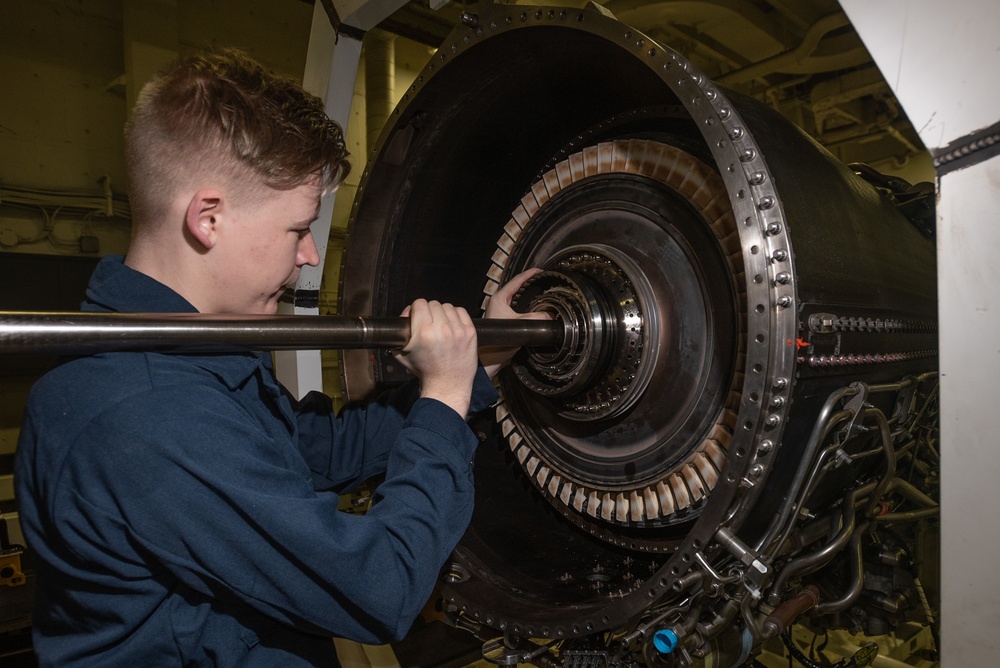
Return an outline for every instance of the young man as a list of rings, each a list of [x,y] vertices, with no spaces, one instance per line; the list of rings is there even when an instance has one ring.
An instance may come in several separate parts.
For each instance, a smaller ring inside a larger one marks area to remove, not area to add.
[[[477,441],[463,418],[495,401],[495,390],[477,360],[476,331],[465,309],[417,299],[408,309],[413,336],[397,356],[420,379],[369,404],[333,414],[330,399],[315,392],[295,403],[275,380],[268,354],[108,353],[68,360],[46,375],[32,391],[18,448],[16,478],[23,530],[37,557],[36,651],[42,666],[283,666],[336,664],[331,635],[375,643],[402,637],[428,598],[441,566],[467,526],[473,503],[471,462]],[[92,277],[83,309],[128,312],[275,313],[278,297],[303,267],[320,260],[310,230],[323,191],[337,185],[349,169],[340,128],[326,117],[321,101],[234,51],[181,59],[144,89],[125,134],[135,233],[127,257],[105,257]],[[338,494],[376,474],[385,474],[370,512],[359,517],[338,512]],[[499,291],[487,316],[516,318],[508,303],[525,276]]]

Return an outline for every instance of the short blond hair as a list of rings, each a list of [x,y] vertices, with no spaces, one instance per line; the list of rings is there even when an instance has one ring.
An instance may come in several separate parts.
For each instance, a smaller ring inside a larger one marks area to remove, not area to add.
[[[177,189],[196,180],[218,179],[237,188],[241,197],[252,198],[266,188],[289,190],[318,178],[324,190],[337,186],[346,176],[350,168],[342,128],[327,116],[321,99],[303,90],[295,80],[269,71],[237,49],[227,49],[183,57],[175,61],[142,89],[126,129],[126,161],[133,218],[139,223],[155,220],[164,215]]]

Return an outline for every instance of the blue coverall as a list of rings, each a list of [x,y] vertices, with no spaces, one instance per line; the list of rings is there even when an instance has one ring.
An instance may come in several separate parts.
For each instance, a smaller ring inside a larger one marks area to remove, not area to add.
[[[473,502],[472,458],[478,441],[462,417],[436,399],[418,398],[416,383],[407,384],[364,406],[349,406],[335,416],[329,397],[315,392],[296,403],[276,381],[268,354],[171,354],[121,351],[66,360],[42,378],[31,392],[16,456],[15,481],[25,540],[36,555],[37,597],[32,633],[42,666],[262,666],[337,665],[331,635],[375,644],[403,637],[427,600],[440,569],[470,521]],[[83,309],[128,312],[195,312],[190,304],[166,286],[125,266],[120,256],[102,259],[92,278]],[[338,494],[382,472],[385,476],[367,515],[338,512]],[[496,400],[496,392],[482,368],[475,381],[471,411],[480,411]]]

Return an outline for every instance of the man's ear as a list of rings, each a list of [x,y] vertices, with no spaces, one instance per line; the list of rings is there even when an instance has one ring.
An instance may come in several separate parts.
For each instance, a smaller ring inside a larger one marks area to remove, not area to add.
[[[200,190],[194,194],[188,206],[185,217],[185,227],[195,240],[206,250],[211,249],[216,243],[218,236],[218,226],[222,210],[223,196],[218,190],[212,189]]]

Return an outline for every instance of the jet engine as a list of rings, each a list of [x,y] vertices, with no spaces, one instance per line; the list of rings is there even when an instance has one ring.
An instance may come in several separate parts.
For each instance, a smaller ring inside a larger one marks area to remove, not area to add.
[[[530,267],[542,268],[516,296],[518,309],[550,312],[566,329],[560,348],[525,348],[500,375],[501,403],[472,422],[482,441],[474,463],[477,505],[471,525],[442,575],[444,603],[452,622],[483,638],[485,657],[501,665],[740,665],[794,622],[884,634],[906,620],[934,625],[936,588],[937,356],[933,188],[878,174],[864,165],[845,166],[783,117],[757,101],[716,85],[680,54],[599,10],[483,3],[468,12],[401,100],[365,169],[354,208],[341,275],[341,311],[347,315],[396,315],[416,296],[454,302],[476,313],[504,281]],[[387,353],[347,350],[341,360],[345,392],[354,400],[406,376]]]

